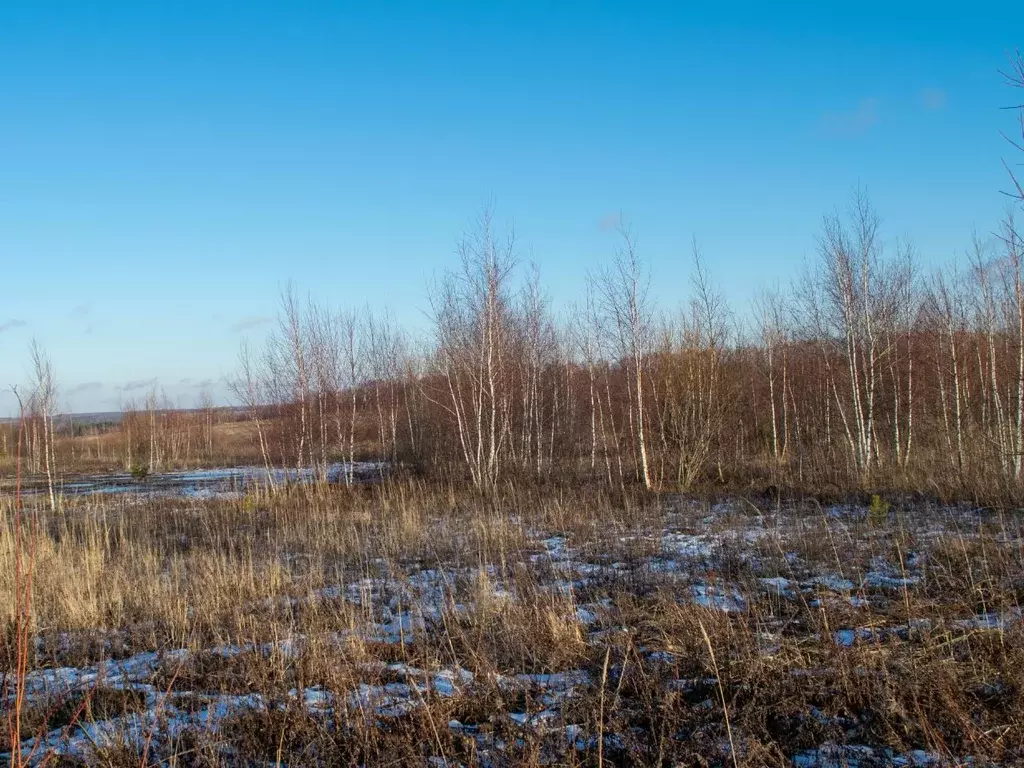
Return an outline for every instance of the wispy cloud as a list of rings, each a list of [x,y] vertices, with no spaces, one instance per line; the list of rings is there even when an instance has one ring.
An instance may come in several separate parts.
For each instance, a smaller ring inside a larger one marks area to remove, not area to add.
[[[81,304],[74,307],[69,313],[71,317],[78,318],[83,318],[90,314],[91,309],[89,304]]]
[[[921,107],[929,111],[938,111],[944,109],[948,102],[948,95],[946,91],[940,88],[933,87],[929,87],[921,90],[918,94],[918,102]]]
[[[190,377],[184,377],[178,381],[178,386],[198,389],[209,388],[218,384],[218,381],[212,378],[206,378],[199,380],[195,380]]]
[[[13,318],[0,323],[0,333],[13,329],[26,326],[28,324],[23,320]]]
[[[858,102],[857,106],[851,110],[825,113],[822,117],[822,124],[826,131],[834,135],[845,136],[854,136],[864,134],[876,125],[879,120],[879,100],[875,98],[866,98]]]
[[[607,213],[599,219],[597,226],[600,231],[607,231],[619,228],[622,224],[622,216],[621,212],[615,212],[611,213]]]
[[[150,388],[156,386],[157,380],[154,376],[154,378],[134,380],[127,382],[119,388],[122,391],[130,391]]]
[[[256,315],[252,316],[247,316],[240,319],[231,325],[230,328],[233,332],[240,332],[262,326],[268,324],[274,320],[273,316],[261,315]]]
[[[84,382],[77,385],[68,390],[68,394],[76,394],[94,391],[104,388],[104,383],[97,381],[91,381],[89,382]]]

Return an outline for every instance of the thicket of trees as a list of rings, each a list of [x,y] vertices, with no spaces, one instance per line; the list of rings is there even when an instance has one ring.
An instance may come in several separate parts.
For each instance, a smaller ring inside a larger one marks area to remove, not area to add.
[[[146,395],[142,403],[132,400],[122,405],[120,424],[121,439],[118,443],[119,460],[124,470],[140,474],[150,474],[164,469],[216,461],[218,457],[214,443],[214,426],[220,419],[209,392],[200,393],[196,407],[191,409],[177,409],[165,394],[160,395],[154,386]]]
[[[1018,490],[1024,487],[1024,270],[1021,241],[1012,212],[992,237],[977,237],[962,262],[934,274],[922,274],[911,242],[888,242],[867,196],[857,191],[846,211],[823,218],[815,263],[789,288],[764,291],[750,312],[737,315],[725,304],[695,243],[690,299],[673,313],[657,309],[649,297],[650,276],[628,228],[620,230],[620,248],[608,267],[587,278],[585,299],[561,319],[553,312],[535,265],[519,265],[514,240],[497,234],[488,211],[459,246],[459,266],[431,288],[432,334],[418,343],[386,317],[302,304],[291,287],[282,295],[281,324],[264,351],[244,350],[235,391],[258,428],[264,462],[325,468],[333,458],[355,458],[355,447],[438,472],[463,476],[483,490],[514,477],[578,476],[613,486],[639,482],[650,488],[689,488],[706,481],[858,485],[878,484]],[[1024,88],[1024,62],[1017,56],[1006,76],[1011,87]],[[1024,188],[1008,163],[1014,209],[1024,204]],[[1024,148],[1024,110],[1019,110],[1020,141],[1010,140],[1016,151]]]
[[[583,299],[560,318],[553,310],[536,267],[517,263],[515,243],[498,236],[487,214],[460,246],[458,266],[430,288],[431,328],[426,338],[414,338],[387,316],[301,301],[292,287],[282,293],[279,325],[262,349],[243,348],[232,389],[254,427],[260,460],[268,467],[309,467],[326,476],[330,463],[376,456],[455,477],[487,490],[508,479],[570,477],[617,486],[636,483],[659,489],[687,489],[706,482],[986,487],[1016,490],[1024,487],[1024,249],[1012,216],[991,238],[977,238],[962,262],[939,273],[923,274],[908,243],[887,244],[867,197],[857,194],[846,212],[823,219],[815,262],[790,288],[762,291],[749,311],[737,315],[727,306],[695,245],[688,301],[672,312],[655,307],[649,295],[650,275],[628,230],[620,231],[620,248],[605,268],[587,278]],[[155,470],[219,459],[213,436],[218,415],[211,402],[193,411],[177,411],[152,392],[143,404],[124,406],[115,456],[125,469]],[[26,470],[53,479],[57,457],[54,445],[57,393],[52,365],[40,348],[33,348],[33,384],[26,392],[23,454]],[[9,428],[3,434],[5,455],[14,449]]]
[[[695,245],[689,302],[674,312],[659,311],[648,296],[650,277],[628,230],[621,231],[620,249],[606,268],[588,278],[585,299],[562,320],[553,312],[536,267],[517,265],[515,243],[499,237],[486,213],[459,248],[460,264],[431,288],[432,334],[418,343],[388,318],[302,303],[291,287],[282,294],[280,325],[262,351],[244,349],[234,390],[256,424],[263,458],[268,465],[315,467],[326,473],[329,462],[368,453],[459,476],[486,490],[509,478],[584,477],[611,485],[642,483],[651,488],[689,488],[706,481],[863,484],[986,483],[1014,489],[1024,483],[1024,268],[1021,242],[1011,217],[987,242],[978,238],[963,264],[933,275],[922,274],[907,242],[885,247],[879,218],[864,195],[857,193],[846,212],[823,219],[815,264],[788,290],[765,291],[748,318],[738,320],[723,299]]]
[[[58,415],[59,395],[54,368],[47,354],[34,341],[31,347],[31,381],[27,387],[14,388],[21,417],[0,423],[0,468],[15,464],[20,434],[23,472],[29,475],[45,475],[52,503],[56,505],[61,471],[115,467],[140,474],[225,461],[224,446],[215,442],[215,425],[234,417],[215,405],[208,391],[201,391],[194,408],[179,408],[154,387],[141,402],[130,400],[122,404],[119,414],[111,415],[111,421],[102,423],[77,421],[74,415]]]

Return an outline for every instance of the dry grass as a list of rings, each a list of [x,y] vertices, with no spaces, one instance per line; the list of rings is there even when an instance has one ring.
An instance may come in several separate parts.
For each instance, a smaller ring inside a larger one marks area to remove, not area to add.
[[[921,749],[950,765],[970,757],[1009,765],[1024,759],[1024,630],[1024,526],[1016,514],[896,503],[885,521],[857,505],[823,507],[814,501],[767,508],[739,499],[713,504],[647,495],[614,500],[596,490],[509,487],[489,500],[448,487],[402,480],[367,489],[310,488],[275,497],[252,495],[234,500],[76,498],[60,517],[44,517],[35,588],[35,688],[24,738],[45,734],[64,760],[106,765],[397,764],[535,765],[546,764],[722,765],[841,765],[863,746],[880,762]],[[0,529],[0,611],[9,605],[13,537],[9,522]],[[82,707],[82,721],[61,733],[61,717],[72,707]]]

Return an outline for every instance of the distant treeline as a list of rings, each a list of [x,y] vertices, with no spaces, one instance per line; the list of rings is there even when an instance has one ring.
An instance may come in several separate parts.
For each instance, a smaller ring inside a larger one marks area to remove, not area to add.
[[[640,483],[656,489],[689,489],[705,483],[884,485],[944,490],[1017,491],[1024,482],[1024,277],[1021,244],[1011,219],[987,245],[977,241],[961,267],[922,275],[909,242],[884,249],[879,219],[864,196],[857,194],[846,213],[823,220],[816,263],[789,289],[763,291],[740,327],[695,248],[689,299],[673,313],[656,309],[648,296],[649,274],[627,230],[619,251],[604,270],[587,278],[585,299],[561,320],[553,314],[535,266],[520,271],[514,243],[497,238],[488,215],[460,247],[461,265],[431,288],[433,334],[419,344],[388,318],[300,302],[293,289],[283,293],[279,327],[261,351],[243,349],[235,391],[255,426],[264,462],[320,467],[370,444],[372,453],[491,488],[510,478],[578,477],[611,485]]]
[[[900,487],[958,493],[1017,495],[1024,485],[1024,255],[1012,218],[988,242],[977,241],[960,266],[924,275],[908,242],[885,248],[877,214],[859,193],[844,214],[823,219],[816,262],[789,288],[762,291],[739,323],[695,247],[687,301],[672,312],[655,308],[647,292],[651,278],[628,230],[622,230],[619,250],[604,268],[586,278],[584,299],[562,318],[555,317],[535,266],[521,267],[514,241],[498,238],[488,214],[459,246],[460,264],[430,288],[431,334],[417,340],[385,316],[301,301],[293,288],[283,292],[278,325],[261,349],[243,347],[232,388],[240,407],[175,410],[152,394],[92,431],[118,463],[147,470],[241,458],[271,465],[322,467],[339,460],[379,457],[490,489],[508,480],[574,479],[616,486],[639,483],[653,489],[691,489],[702,485]],[[55,387],[48,359],[34,351],[40,386],[29,399],[24,436],[28,469],[41,472],[58,463],[57,451],[46,449],[47,435],[62,436],[52,409]],[[242,418],[252,426],[230,450],[216,442],[214,424]],[[12,446],[8,426],[0,448],[9,456]]]

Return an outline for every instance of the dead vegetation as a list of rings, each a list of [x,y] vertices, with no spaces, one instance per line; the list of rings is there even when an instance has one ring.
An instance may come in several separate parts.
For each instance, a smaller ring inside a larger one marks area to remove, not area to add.
[[[40,515],[32,653],[22,734],[24,750],[37,741],[66,764],[111,765],[335,764],[902,765],[1014,764],[1024,758],[1024,613],[1024,529],[1013,513],[894,500],[884,519],[866,505],[772,504],[738,498],[711,503],[675,496],[614,498],[601,491],[573,493],[512,487],[489,498],[435,484],[396,479],[375,487],[313,486],[285,495],[199,500],[80,499],[72,514]],[[0,535],[0,574],[10,571],[13,542],[9,523]],[[0,575],[1,604],[9,605],[10,584]]]

